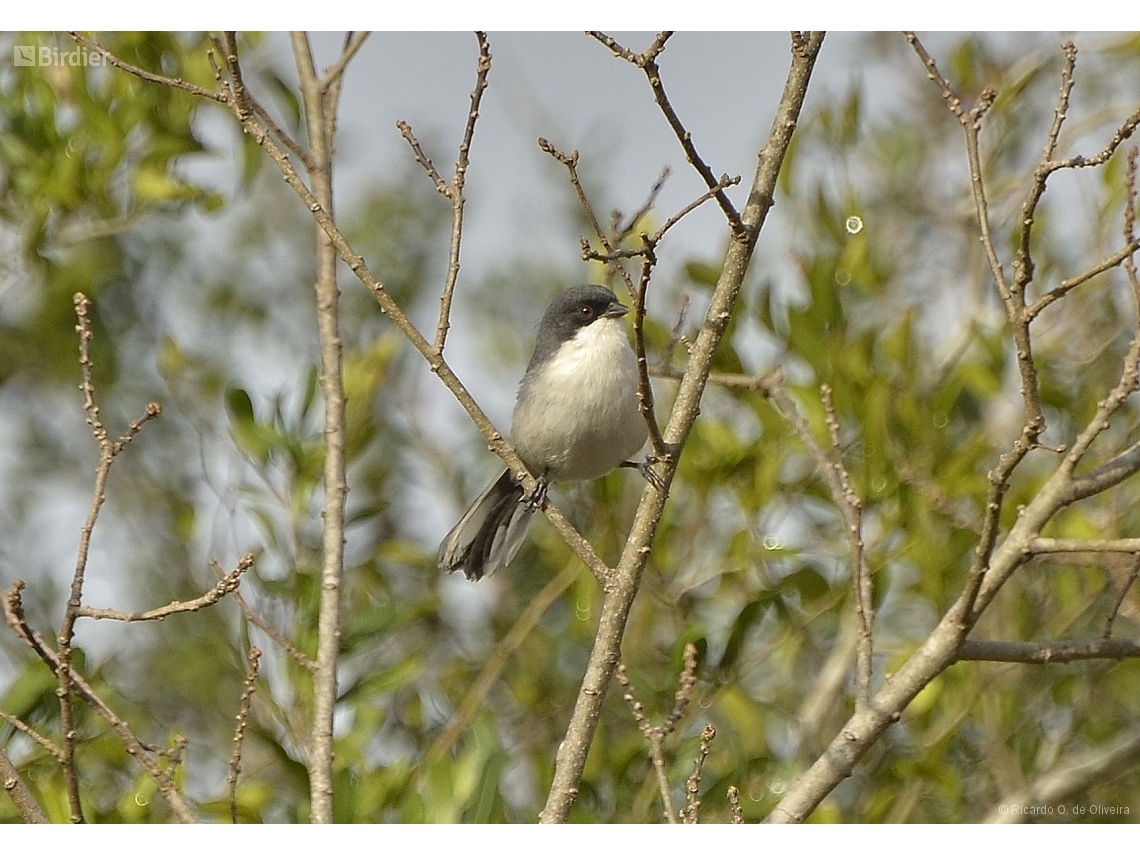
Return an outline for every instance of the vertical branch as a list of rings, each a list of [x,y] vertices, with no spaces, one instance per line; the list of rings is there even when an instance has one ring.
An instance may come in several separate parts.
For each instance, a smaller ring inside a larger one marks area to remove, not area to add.
[[[646,423],[654,457],[660,460],[669,458],[670,451],[661,434],[656,418],[652,389],[649,379],[644,330],[648,284],[657,259],[654,251],[656,242],[643,235],[644,255],[634,301],[634,316],[633,320],[634,344],[638,367],[638,389],[637,394],[640,410]]]
[[[648,741],[650,758],[656,775],[662,800],[663,815],[668,823],[677,824],[677,817],[667,772],[663,746],[665,740],[676,728],[689,702],[696,683],[697,651],[695,644],[687,643],[683,653],[684,664],[679,680],[678,688],[674,696],[674,707],[661,725],[652,725],[646,716],[642,705],[635,697],[624,663],[619,663],[615,676],[623,690],[623,698],[629,706],[639,728]]]
[[[711,743],[717,734],[714,726],[710,724],[704,727],[700,739],[698,753],[694,761],[694,768],[686,782],[686,805],[680,813],[683,824],[697,824],[699,820],[700,801],[699,796],[700,781],[703,769],[703,765],[709,753]]]
[[[334,712],[337,688],[337,661],[340,643],[340,616],[344,547],[344,514],[347,491],[345,453],[345,397],[342,372],[342,344],[339,332],[339,290],[336,276],[337,252],[325,230],[316,225],[317,280],[315,284],[320,358],[320,384],[324,401],[324,492],[321,582],[316,663],[314,675],[313,723],[309,747],[309,773],[312,822],[331,823],[333,819]],[[333,146],[340,86],[323,87],[315,67],[309,41],[305,33],[293,33],[291,38],[302,91],[311,161],[310,186],[316,201],[329,216],[333,217],[332,170]]]
[[[858,624],[856,640],[856,669],[855,680],[856,708],[861,709],[870,703],[872,682],[874,611],[871,574],[866,561],[862,533],[862,502],[853,487],[842,457],[839,425],[834,406],[832,388],[824,383],[821,390],[831,444],[831,454],[827,457],[829,473],[825,474],[845,523],[846,533],[852,552],[852,577],[853,597]]]
[[[91,505],[81,530],[76,565],[58,639],[59,653],[57,674],[63,741],[62,766],[72,823],[84,822],[80,799],[77,771],[75,767],[75,746],[77,737],[72,700],[71,658],[75,624],[82,602],[82,594],[92,533],[105,499],[105,486],[113,458],[111,444],[94,397],[90,343],[93,336],[89,315],[90,302],[85,295],[77,293],[74,298],[79,339],[79,358],[82,380],[81,385],[86,419],[98,446],[100,457],[96,472]]]
[[[452,208],[452,225],[447,272],[440,298],[440,310],[432,352],[437,356],[442,355],[450,325],[450,314],[454,291],[460,267],[460,254],[466,198],[463,194],[466,174],[469,167],[469,155],[482,98],[487,87],[492,58],[485,33],[476,31],[479,48],[476,82],[470,96],[470,106],[463,136],[461,140],[454,172],[450,182],[444,179],[422,148],[409,124],[402,120],[396,121],[397,128],[408,143],[416,160],[425,170],[439,193],[450,201]]]
[[[231,820],[233,824],[238,824],[237,785],[241,770],[241,758],[244,739],[252,704],[260,662],[261,652],[256,646],[251,646],[248,655],[248,667],[239,704],[239,711],[235,718],[235,731],[233,741],[234,745],[230,763],[230,770],[227,776],[227,783],[229,790]]]
[[[447,276],[440,300],[441,304],[434,349],[442,354],[448,329],[452,298],[460,267],[460,253],[463,225],[465,198],[463,193],[466,173],[469,165],[469,154],[482,97],[486,87],[491,64],[491,56],[486,35],[482,32],[476,32],[479,49],[476,83],[470,97],[470,107],[463,137],[460,146],[453,178],[447,195],[451,202],[453,211],[453,219]]]
[[[106,497],[106,484],[114,459],[142,428],[143,424],[159,415],[162,409],[155,403],[149,404],[144,416],[130,425],[127,432],[116,440],[111,439],[104,425],[96,402],[90,354],[90,343],[93,337],[89,315],[90,301],[83,293],[77,293],[74,297],[79,343],[81,383],[86,420],[98,445],[99,453],[91,505],[81,531],[76,563],[58,639],[59,649],[56,670],[63,736],[62,765],[72,823],[84,822],[79,792],[78,775],[75,763],[75,749],[78,736],[72,699],[74,679],[71,669],[72,650],[76,621],[81,615],[83,590],[92,534]]]

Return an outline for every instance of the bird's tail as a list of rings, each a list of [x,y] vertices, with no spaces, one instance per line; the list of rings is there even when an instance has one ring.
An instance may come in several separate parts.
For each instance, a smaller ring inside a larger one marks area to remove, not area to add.
[[[509,469],[504,469],[463,515],[439,546],[437,558],[440,568],[449,572],[462,569],[467,579],[475,581],[504,567],[512,560],[522,543],[535,509],[533,503],[523,501],[524,490]]]

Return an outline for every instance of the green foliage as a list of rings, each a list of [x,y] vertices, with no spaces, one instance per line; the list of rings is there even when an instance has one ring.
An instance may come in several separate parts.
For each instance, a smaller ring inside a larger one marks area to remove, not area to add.
[[[96,541],[121,546],[92,560],[89,597],[127,597],[130,609],[199,596],[246,551],[258,557],[240,592],[304,657],[314,655],[320,582],[323,422],[312,314],[313,224],[249,139],[234,142],[238,191],[224,194],[188,179],[182,166],[201,156],[201,100],[106,69],[11,69],[0,80],[0,228],[16,240],[28,288],[0,317],[0,394],[13,403],[22,487],[0,521],[7,533],[35,529],[41,483],[85,497],[94,454],[78,400],[71,293],[81,288],[95,298],[97,390],[114,434],[155,397],[165,409],[117,462]],[[973,225],[960,131],[913,57],[889,41],[867,63],[898,77],[897,109],[871,114],[863,80],[804,118],[781,177],[778,213],[793,243],[755,271],[714,368],[746,371],[758,337],[773,355],[819,443],[829,442],[820,384],[833,388],[844,459],[865,506],[864,532],[878,615],[875,674],[891,673],[918,645],[960,590],[975,552],[991,467],[1016,434],[1020,402],[1011,343]],[[539,521],[512,567],[475,587],[438,575],[417,483],[471,498],[474,446],[459,453],[421,396],[429,374],[359,286],[342,281],[349,499],[336,747],[337,822],[531,822],[541,807],[597,625],[602,592],[551,528]],[[727,787],[738,786],[746,822],[762,819],[850,714],[851,558],[843,522],[807,451],[768,401],[754,391],[710,387],[681,462],[621,654],[651,723],[670,713],[687,642],[698,648],[697,684],[687,712],[664,748],[678,806],[706,723],[717,728],[701,781],[702,822],[728,819]],[[312,716],[311,674],[227,600],[153,625],[81,626],[76,666],[147,743],[171,750],[179,733],[189,741],[178,775],[203,820],[230,821],[226,779],[250,644],[264,650],[235,799],[239,822],[296,822],[308,819],[306,748]],[[1007,795],[1085,748],[1106,744],[1137,720],[1137,662],[1036,666],[957,664],[928,686],[812,820],[975,822]],[[988,85],[1000,93],[987,120],[983,151],[994,211],[1016,212],[1052,115],[1060,57],[969,36],[946,48],[944,68],[969,100]],[[1038,320],[1037,355],[1051,443],[1068,443],[1115,380],[1135,313],[1121,279],[1107,275],[1085,285]],[[421,173],[409,170],[338,214],[342,228],[402,306],[435,308],[450,211]],[[1040,561],[1016,575],[974,633],[987,638],[1096,637],[1129,566]],[[611,688],[572,818],[582,822],[659,822],[662,808],[644,737],[619,692]],[[1039,290],[1090,266],[1120,239],[1121,153],[1100,170],[1083,172],[1070,185],[1095,214],[1079,224],[1047,196],[1034,245]],[[89,821],[168,822],[170,808],[105,723],[81,704],[79,760]],[[532,292],[511,291],[519,277],[494,276],[462,295],[452,322],[471,321],[514,374],[526,355],[500,330],[526,325],[564,275],[543,269]],[[554,497],[611,562],[624,543],[641,484],[626,472]],[[0,709],[58,741],[56,682],[16,639],[4,637]],[[105,44],[132,63],[212,86],[202,36],[114,34]],[[0,537],[3,587],[20,571],[33,625],[50,628],[66,595],[25,539]],[[0,722],[0,740],[54,821],[69,819],[59,764],[42,747]],[[1083,503],[1057,518],[1050,536],[1123,536],[1137,529],[1137,511],[1118,495]],[[293,129],[300,123],[298,94],[251,39],[247,71]],[[1011,484],[1004,524],[1038,491],[1055,458],[1036,450]],[[1073,802],[1140,806],[1136,771],[1081,791]],[[502,671],[452,743],[440,742],[480,674],[502,657]],[[652,357],[668,343],[674,319],[656,290],[646,331]],[[696,294],[708,292],[720,270],[694,258],[671,284]],[[1097,447],[1126,448],[1140,430],[1134,412],[1124,410]],[[1123,39],[1089,61],[1137,71],[1137,42]],[[188,215],[225,218],[202,258]],[[1109,103],[1112,81],[1091,72],[1079,96]],[[999,251],[1011,258],[1017,216],[995,218]],[[1086,154],[1104,144],[1103,115],[1087,139],[1062,141]],[[1135,594],[1117,621],[1117,633],[1135,635]],[[530,616],[528,606],[561,584],[548,609]],[[540,268],[530,256],[508,261],[514,271]],[[657,407],[664,414],[671,388],[660,382]],[[0,821],[16,818],[11,803],[0,798]],[[518,628],[517,649],[496,650]]]

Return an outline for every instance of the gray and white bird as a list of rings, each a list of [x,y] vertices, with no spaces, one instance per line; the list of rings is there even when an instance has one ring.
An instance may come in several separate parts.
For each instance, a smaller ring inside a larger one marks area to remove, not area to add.
[[[521,546],[534,511],[541,505],[547,483],[593,480],[624,464],[646,443],[647,427],[639,408],[637,361],[622,317],[629,311],[608,288],[586,284],[568,289],[553,300],[540,320],[534,352],[520,384],[512,421],[511,440],[522,461],[540,483],[535,495],[529,497],[510,470],[504,468],[441,542],[438,552],[439,567],[449,572],[460,570],[473,582],[508,565]]]

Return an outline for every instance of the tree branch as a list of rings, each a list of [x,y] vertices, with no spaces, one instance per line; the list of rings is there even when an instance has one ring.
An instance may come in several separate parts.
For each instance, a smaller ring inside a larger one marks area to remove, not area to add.
[[[1096,659],[1120,660],[1140,657],[1140,642],[1124,639],[1103,638],[1089,641],[1066,640],[1038,642],[965,640],[956,657],[958,661],[990,661],[1041,664],[1064,663]]]
[[[248,667],[239,703],[239,710],[235,718],[235,730],[233,740],[233,748],[227,780],[232,824],[238,824],[237,786],[241,771],[241,759],[244,739],[256,687],[261,651],[255,646],[251,646],[248,653]]]
[[[254,558],[253,554],[248,554],[239,561],[236,569],[228,574],[211,589],[199,597],[187,602],[174,601],[164,606],[142,612],[124,612],[113,609],[81,606],[77,612],[78,616],[96,619],[108,619],[129,622],[160,620],[175,614],[197,611],[216,603],[229,594],[236,591],[240,584],[241,576],[253,566]]]
[[[713,355],[724,335],[758,236],[771,205],[779,171],[794,132],[823,35],[813,33],[803,50],[793,50],[790,70],[767,143],[760,152],[748,200],[742,216],[743,231],[733,233],[724,264],[678,391],[663,437],[673,448],[681,449],[692,428],[711,368]],[[540,818],[542,822],[564,822],[575,799],[606,691],[620,655],[621,641],[667,494],[654,489],[644,490],[627,543],[615,572],[613,588],[606,593],[595,642],[564,740],[559,747],[551,790]],[[663,466],[663,484],[667,490],[675,470],[675,460]]]
[[[324,491],[321,584],[318,612],[318,638],[313,683],[314,701],[312,731],[309,744],[309,773],[312,822],[332,823],[334,815],[333,794],[334,728],[340,637],[341,590],[344,559],[344,515],[347,492],[345,450],[345,399],[339,319],[339,288],[337,280],[337,253],[328,234],[316,225],[317,280],[315,284],[320,361],[319,379],[324,403]],[[340,89],[338,75],[327,78],[338,85],[325,85],[316,72],[307,35],[295,32],[291,38],[305,109],[310,154],[313,164],[309,177],[315,201],[331,218],[333,214],[333,143]],[[239,75],[235,51],[230,73]]]
[[[624,664],[619,662],[615,677],[623,690],[623,696],[648,743],[651,762],[653,766],[662,800],[663,815],[668,823],[676,824],[678,820],[673,801],[664,754],[664,741],[674,730],[691,698],[696,683],[697,653],[696,646],[689,642],[683,652],[684,665],[679,680],[672,711],[660,725],[652,725],[646,716],[642,705],[636,698]]]
[[[665,92],[656,60],[673,32],[661,32],[642,54],[635,54],[604,33],[591,30],[588,34],[606,46],[617,56],[641,68],[646,75],[656,103],[679,141],[688,161],[697,171],[714,195],[734,234],[739,238],[746,238],[746,229],[741,217],[723,190],[718,188],[719,181],[697,150],[690,133],[678,117]]]
[[[12,763],[4,749],[0,746],[0,786],[6,792],[25,822],[37,824],[45,824],[51,822],[43,811],[35,797],[22,779],[17,768]]]
[[[888,676],[868,707],[852,715],[821,756],[789,789],[767,819],[774,822],[802,822],[832,789],[848,776],[859,758],[897,718],[923,687],[971,648],[964,638],[1010,576],[1032,556],[1044,526],[1061,509],[1077,499],[1108,488],[1136,470],[1140,448],[1135,447],[1084,478],[1073,478],[1073,471],[1092,443],[1136,386],[1140,362],[1140,336],[1132,340],[1117,384],[1101,401],[1093,417],[1063,453],[1059,465],[1020,512],[1004,538],[999,541],[1001,503],[1014,469],[1036,444],[1044,425],[1029,342],[1028,320],[1023,289],[1011,289],[998,260],[990,232],[977,143],[978,125],[994,96],[984,93],[980,104],[968,112],[918,40],[909,32],[907,37],[940,90],[945,101],[966,132],[971,185],[980,233],[1009,322],[1017,354],[1025,412],[1021,434],[990,474],[983,529],[963,591],[930,634],[896,672]],[[1096,642],[1098,651],[1114,650],[1111,642]],[[1061,655],[1056,645],[1050,645],[1051,656]]]

